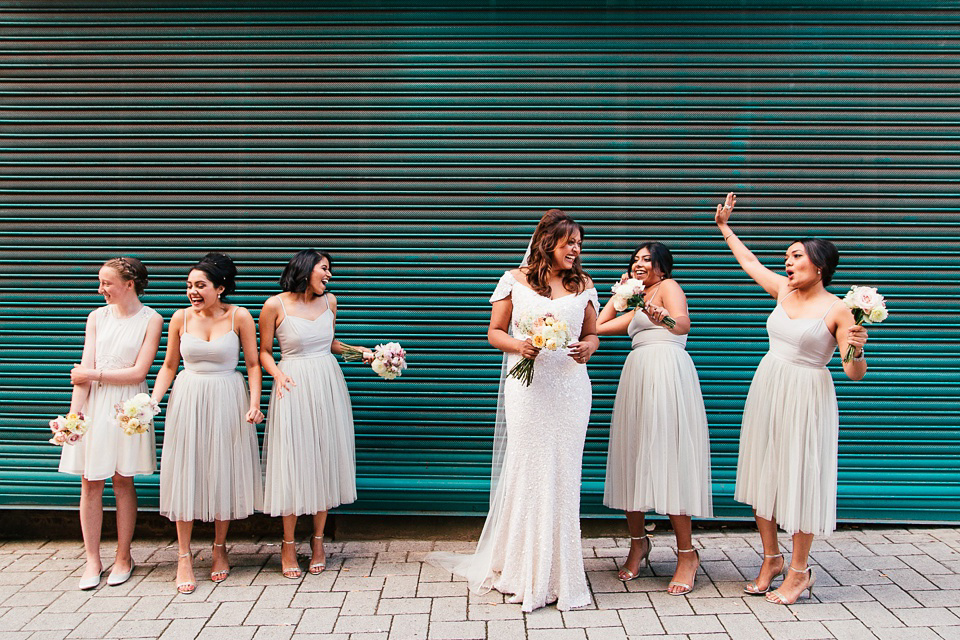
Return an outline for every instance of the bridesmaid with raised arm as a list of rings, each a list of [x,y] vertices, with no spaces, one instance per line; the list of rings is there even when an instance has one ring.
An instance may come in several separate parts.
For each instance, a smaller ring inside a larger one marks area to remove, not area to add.
[[[354,427],[351,402],[343,375],[333,353],[341,354],[344,346],[335,336],[337,298],[326,290],[332,275],[332,259],[328,253],[308,249],[299,252],[289,261],[279,281],[282,292],[266,300],[259,318],[261,364],[274,381],[269,404],[263,456],[266,469],[264,512],[282,518],[281,570],[284,576],[293,580],[301,577],[294,535],[298,515],[314,516],[309,573],[320,574],[326,566],[323,535],[328,510],[356,500]],[[273,346],[276,337],[283,357],[279,363],[274,359]],[[368,349],[362,349],[365,362],[373,361],[373,353]]]
[[[838,344],[843,354],[849,345],[855,348],[854,360],[843,363],[844,372],[851,380],[862,380],[867,369],[863,348],[867,340],[866,328],[856,325],[851,311],[827,290],[839,261],[839,253],[831,242],[812,237],[790,243],[785,253],[785,277],[765,267],[734,233],[728,223],[737,199],[729,192],[724,203],[716,207],[715,222],[742,269],[778,302],[766,323],[770,341],[769,352],[762,358],[750,386],[743,414],[735,494],[737,500],[752,505],[763,545],[763,560],[758,577],[743,589],[749,595],[766,594],[766,600],[778,604],[792,604],[806,591],[810,597],[817,577],[807,563],[814,536],[827,536],[836,528],[836,509],[839,419],[837,399],[831,374],[827,367]],[[786,564],[778,542],[778,525],[793,536],[791,563]],[[776,575],[786,575],[778,590],[769,592]]]
[[[263,421],[260,405],[262,373],[259,364],[255,322],[249,311],[226,301],[235,290],[237,270],[231,258],[223,253],[209,253],[187,273],[186,294],[191,307],[175,311],[169,326],[165,360],[155,382],[152,398],[159,403],[173,382],[165,424],[160,477],[160,513],[176,523],[179,551],[176,590],[186,595],[196,590],[191,543],[194,520],[215,522],[210,581],[220,583],[230,574],[225,540],[231,520],[243,519],[262,507],[262,480],[255,423]],[[249,391],[237,367],[242,349],[249,382]],[[184,370],[177,374],[181,358],[184,362]]]
[[[152,427],[145,433],[127,436],[115,422],[115,405],[147,390],[146,378],[158,350],[163,324],[161,315],[141,303],[140,298],[148,283],[147,269],[137,258],[121,257],[109,260],[100,268],[98,293],[104,296],[106,305],[91,312],[87,318],[82,361],[71,370],[71,381],[74,385],[70,408],[70,413],[85,412],[91,425],[79,443],[63,447],[59,468],[61,472],[82,476],[80,516],[87,562],[78,587],[83,590],[95,589],[100,583],[102,574],[100,546],[103,513],[102,498],[105,481],[111,478],[116,501],[116,517],[118,536],[116,556],[108,581],[111,587],[127,582],[135,566],[130,551],[137,515],[137,500],[133,476],[152,474],[156,468],[155,436]]]
[[[631,540],[630,552],[618,576],[624,583],[638,577],[641,564],[645,561],[648,567],[652,541],[645,533],[645,511],[652,510],[669,516],[676,537],[677,566],[666,592],[677,596],[692,592],[700,556],[692,544],[692,517],[713,517],[708,425],[697,372],[685,348],[690,326],[686,297],[679,283],[671,277],[673,258],[668,248],[660,242],[645,242],[633,253],[626,276],[642,281],[645,288],[643,310],[633,309],[617,317],[612,298],[601,311],[597,323],[599,335],[630,334],[633,348],[623,367],[613,409],[604,495],[604,505],[625,511]]]

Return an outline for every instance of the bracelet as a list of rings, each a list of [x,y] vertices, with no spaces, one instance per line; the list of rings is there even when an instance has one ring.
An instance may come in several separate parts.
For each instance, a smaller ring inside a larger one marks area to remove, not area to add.
[[[98,371],[98,378],[97,380],[98,384],[102,384],[103,369],[100,370],[96,370]]]
[[[729,238],[734,236],[736,234],[732,233],[731,234],[724,236],[723,237],[724,240],[728,240]]]
[[[851,360],[854,362],[861,362],[865,361],[865,352],[862,348],[859,355],[854,355],[853,359]]]

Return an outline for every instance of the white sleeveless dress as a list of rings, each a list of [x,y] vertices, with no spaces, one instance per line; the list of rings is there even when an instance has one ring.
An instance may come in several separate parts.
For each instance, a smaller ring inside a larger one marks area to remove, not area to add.
[[[277,366],[296,383],[279,398],[275,387],[271,391],[263,454],[266,471],[264,511],[272,516],[315,514],[357,500],[353,418],[351,402],[342,372],[330,349],[334,336],[334,316],[329,308],[313,320],[289,315],[283,307],[284,317],[275,332],[283,356]]]
[[[243,376],[237,369],[240,351],[240,339],[234,328],[235,308],[230,331],[208,342],[189,333],[188,322],[193,310],[184,309],[184,330],[179,341],[185,368],[176,377],[167,407],[160,470],[160,513],[173,521],[205,521],[242,519],[262,508],[263,492],[256,427],[245,419],[249,404],[249,393]]]
[[[528,387],[513,377],[506,378],[504,389],[506,428],[506,447],[495,500],[500,506],[498,513],[490,512],[475,555],[431,554],[429,561],[468,578],[472,590],[482,593],[492,588],[510,595],[508,602],[522,604],[522,610],[528,612],[554,602],[560,611],[590,605],[591,599],[583,564],[580,525],[580,496],[583,447],[591,408],[592,390],[586,366],[575,362],[565,350],[551,351],[543,349],[536,359],[532,384]],[[509,271],[503,275],[490,301],[494,302],[512,295],[514,336],[522,340],[528,337],[516,330],[516,320],[525,313],[541,315],[549,311],[568,324],[572,336],[579,336],[587,304],[600,308],[595,288],[555,299],[545,298],[517,281]],[[520,361],[521,355],[510,354],[507,363],[508,370]]]
[[[824,321],[829,310],[820,318],[790,318],[779,302],[766,321],[771,347],[761,361],[750,386],[743,414],[735,494],[735,499],[753,506],[760,517],[775,520],[782,529],[790,533],[804,532],[822,536],[829,535],[836,527],[837,468],[839,420],[837,400],[831,373],[826,367],[837,345],[835,338],[828,330]]]
[[[663,327],[654,324],[644,313],[637,311],[628,327],[633,349],[627,358],[620,378],[612,416],[603,504],[614,509],[642,512],[652,510],[664,514],[712,517],[712,492],[708,425],[697,370],[685,349],[687,336],[673,334]]]
[[[59,471],[82,476],[91,481],[107,480],[116,474],[127,476],[152,474],[156,469],[156,448],[154,431],[152,427],[145,433],[128,436],[112,421],[117,412],[113,406],[147,390],[147,385],[145,381],[137,384],[122,385],[90,383],[90,390],[82,410],[90,422],[89,430],[77,444],[63,446]],[[158,313],[146,305],[128,318],[116,318],[113,306],[109,305],[95,310],[96,341],[95,346],[95,368],[103,370],[113,370],[133,367],[143,344],[150,320]]]

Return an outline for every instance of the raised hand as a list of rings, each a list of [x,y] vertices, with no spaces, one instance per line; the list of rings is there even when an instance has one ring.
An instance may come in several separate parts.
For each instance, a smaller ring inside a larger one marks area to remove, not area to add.
[[[732,192],[728,192],[724,204],[718,204],[715,216],[715,221],[718,225],[727,223],[734,208],[736,203],[736,195]]]

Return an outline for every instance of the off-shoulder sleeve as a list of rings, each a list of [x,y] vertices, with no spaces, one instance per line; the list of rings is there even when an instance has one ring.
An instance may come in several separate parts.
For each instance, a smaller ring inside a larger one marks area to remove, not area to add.
[[[588,302],[593,305],[598,316],[600,311],[600,306],[598,294],[596,288],[588,288],[584,293],[587,297]]]
[[[503,299],[511,295],[513,287],[516,282],[516,280],[512,274],[507,270],[500,279],[489,301],[492,303]]]

